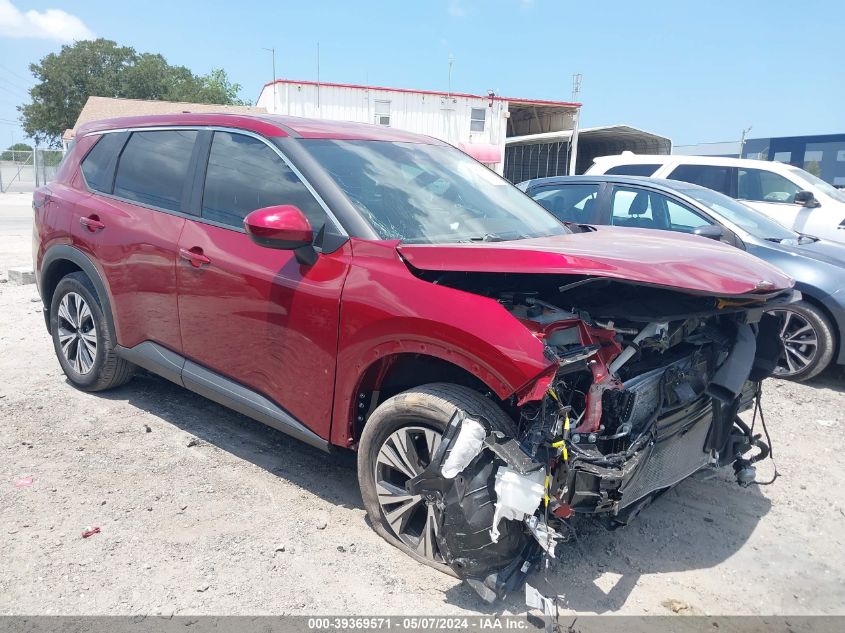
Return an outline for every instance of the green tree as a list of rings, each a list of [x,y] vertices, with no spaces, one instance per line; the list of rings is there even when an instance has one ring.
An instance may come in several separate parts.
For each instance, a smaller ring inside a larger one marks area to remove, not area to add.
[[[119,46],[116,42],[100,38],[63,46],[59,53],[51,53],[29,68],[39,82],[29,90],[31,102],[18,107],[24,129],[37,143],[58,146],[64,130],[72,127],[89,96],[115,97],[227,104],[246,104],[238,96],[241,86],[230,82],[224,70],[215,68],[209,75],[196,76],[185,66],[171,66],[161,54],[139,53],[130,47]]]
[[[6,151],[0,154],[0,160],[9,161],[23,158],[20,154],[16,157],[13,152],[29,152],[33,151],[33,147],[25,143],[16,143],[9,146]]]

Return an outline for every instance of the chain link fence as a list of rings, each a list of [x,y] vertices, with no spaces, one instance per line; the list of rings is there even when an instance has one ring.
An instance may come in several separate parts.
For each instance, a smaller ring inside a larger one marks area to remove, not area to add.
[[[0,152],[0,193],[13,192],[30,192],[43,185],[53,180],[64,155],[64,150],[39,149],[32,151],[7,150]]]

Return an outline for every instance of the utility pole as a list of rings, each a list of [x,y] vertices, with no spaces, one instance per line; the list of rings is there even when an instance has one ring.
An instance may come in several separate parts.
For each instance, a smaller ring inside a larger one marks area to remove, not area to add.
[[[578,140],[580,117],[580,106],[577,106],[573,116],[573,128],[570,140],[570,160],[567,175],[575,175],[577,162]],[[576,103],[581,89],[582,73],[575,73],[572,78],[572,93],[571,102]]]
[[[320,110],[320,45],[317,41],[317,55],[316,60],[317,82],[317,109]]]
[[[450,53],[448,60],[448,73],[447,96],[447,100],[451,100],[451,83],[452,69],[454,60],[454,56]]]
[[[743,154],[744,146],[746,142],[747,135],[752,129],[752,125],[742,130],[739,150],[739,154],[738,158],[742,158]]]
[[[277,113],[277,103],[276,94],[277,88],[276,79],[275,56],[275,48],[269,48],[263,47],[263,50],[271,52],[272,58],[273,92],[273,114]]]

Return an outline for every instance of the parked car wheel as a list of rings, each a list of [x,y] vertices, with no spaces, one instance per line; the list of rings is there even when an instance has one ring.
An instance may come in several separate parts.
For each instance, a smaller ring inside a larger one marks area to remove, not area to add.
[[[433,509],[418,495],[409,495],[405,489],[405,483],[425,469],[439,446],[442,434],[456,409],[486,418],[495,429],[510,433],[514,432],[512,420],[494,402],[469,388],[448,383],[433,383],[406,391],[390,398],[377,407],[367,422],[362,435],[358,452],[358,476],[364,504],[373,527],[380,536],[418,561],[453,575],[439,551],[436,540],[437,529]]]
[[[107,323],[94,286],[83,272],[74,272],[61,279],[54,292],[50,309],[50,328],[56,353],[64,373],[73,385],[85,391],[99,391],[119,386],[129,381],[133,375],[134,366],[116,355]]]
[[[801,301],[772,312],[783,315],[784,323],[781,330],[781,337],[784,344],[784,350],[775,372],[776,376],[797,381],[804,381],[817,375],[829,365],[833,357],[835,338],[830,321],[819,309],[807,302]]]

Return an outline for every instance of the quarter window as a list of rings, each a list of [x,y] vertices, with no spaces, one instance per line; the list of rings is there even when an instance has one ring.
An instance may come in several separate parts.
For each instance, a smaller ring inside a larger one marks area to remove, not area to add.
[[[619,165],[612,167],[604,173],[608,175],[617,175],[640,176],[648,177],[653,175],[661,165],[654,164],[630,164],[628,165]]]
[[[561,221],[577,223],[589,223],[594,222],[595,205],[599,189],[599,184],[578,184],[576,185],[564,185],[556,187],[544,187],[530,194],[534,199]]]
[[[292,205],[297,207],[307,216],[315,234],[323,227],[326,218],[325,212],[306,186],[276,152],[261,140],[241,134],[225,132],[214,132],[204,186],[202,216],[207,219],[242,229],[244,217],[256,209],[277,205]]]
[[[783,203],[794,203],[795,194],[802,188],[782,176],[767,170],[739,168],[738,175],[737,198],[742,200]]]
[[[470,132],[484,132],[486,121],[486,108],[472,108],[471,111]]]
[[[182,194],[197,132],[185,130],[133,132],[120,158],[115,179],[114,195],[163,209],[177,211],[181,209]]]
[[[731,188],[731,167],[708,165],[688,165],[678,165],[667,178],[696,184],[717,191],[726,195],[732,195]]]
[[[125,140],[125,134],[111,133],[104,134],[86,156],[81,165],[82,170],[86,183],[90,188],[103,193],[112,193],[114,177],[114,166],[113,159],[116,153],[119,152]]]
[[[379,125],[390,126],[390,101],[374,101],[375,123]]]

